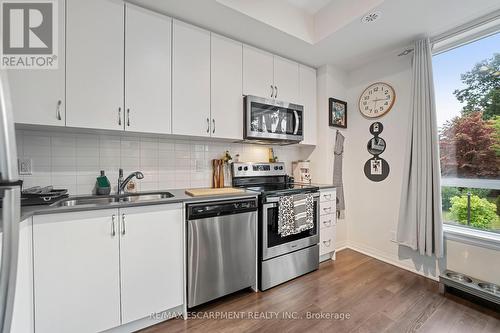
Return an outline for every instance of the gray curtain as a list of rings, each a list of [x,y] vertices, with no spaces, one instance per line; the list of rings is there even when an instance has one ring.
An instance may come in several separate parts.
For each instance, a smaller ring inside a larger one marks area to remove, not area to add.
[[[443,235],[441,209],[440,169],[434,87],[433,83],[431,47],[428,39],[423,39],[415,42],[413,60],[410,120],[408,129],[409,137],[406,146],[405,166],[403,172],[403,182],[397,234],[398,243],[409,247],[423,255],[443,257]]]

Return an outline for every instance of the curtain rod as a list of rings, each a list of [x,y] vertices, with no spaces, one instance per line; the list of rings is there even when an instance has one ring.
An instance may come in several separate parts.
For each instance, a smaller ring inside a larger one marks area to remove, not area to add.
[[[434,44],[445,40],[462,34],[473,29],[478,28],[487,24],[495,21],[500,19],[500,9],[491,13],[476,19],[472,21],[454,28],[431,38],[430,42]]]
[[[472,21],[454,28],[445,32],[430,38],[430,43],[433,45],[447,40],[451,38],[459,36],[468,32],[472,30],[494,22],[500,19],[500,9]],[[476,39],[473,37],[479,38],[483,37],[487,35],[495,32],[495,30],[500,31],[500,23],[492,27],[483,31],[485,32],[484,36],[472,35],[471,40]],[[409,46],[402,51],[398,56],[405,56],[413,52],[413,47]],[[456,47],[458,45],[452,45],[450,48]],[[437,53],[445,51],[446,50],[441,50]]]

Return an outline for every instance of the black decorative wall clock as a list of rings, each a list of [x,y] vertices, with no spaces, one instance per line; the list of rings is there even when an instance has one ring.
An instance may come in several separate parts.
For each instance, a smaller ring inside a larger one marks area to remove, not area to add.
[[[383,131],[383,126],[381,122],[376,122],[370,125],[370,133],[375,136],[369,140],[367,144],[367,149],[369,153],[373,155],[364,165],[364,172],[367,178],[373,181],[378,182],[384,180],[389,174],[390,169],[388,162],[379,156],[385,151],[386,145],[385,140],[378,135]]]

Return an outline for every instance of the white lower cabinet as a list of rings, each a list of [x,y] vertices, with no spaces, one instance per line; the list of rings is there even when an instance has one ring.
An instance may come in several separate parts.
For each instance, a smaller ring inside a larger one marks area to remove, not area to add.
[[[19,226],[20,229],[17,274],[14,305],[12,323],[10,333],[34,333],[33,295],[33,270],[32,247],[32,220],[30,217],[29,219],[22,221]],[[1,236],[0,238],[0,252],[1,250]]]
[[[113,328],[183,304],[183,245],[182,204],[161,205],[34,216],[33,222],[35,332],[39,333],[98,332]]]
[[[119,249],[117,210],[99,210],[84,212],[34,216],[33,220],[34,252],[34,287],[35,309],[35,329],[36,333],[99,332],[120,325]],[[113,237],[113,222],[115,231]]]
[[[157,206],[137,207],[120,209],[120,247],[122,318],[123,324],[148,316],[152,314],[176,307],[183,303],[183,236],[182,204],[177,204],[165,206]]]
[[[334,258],[335,251],[336,221],[336,193],[335,189],[320,190],[320,253],[320,261]]]

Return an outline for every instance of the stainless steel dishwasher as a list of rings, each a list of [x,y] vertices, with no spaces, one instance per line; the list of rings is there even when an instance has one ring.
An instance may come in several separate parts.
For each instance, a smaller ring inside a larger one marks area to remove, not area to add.
[[[187,205],[188,243],[188,307],[190,308],[231,293],[249,287],[257,288],[256,265],[256,235],[257,211],[258,207],[256,198],[196,203]]]

